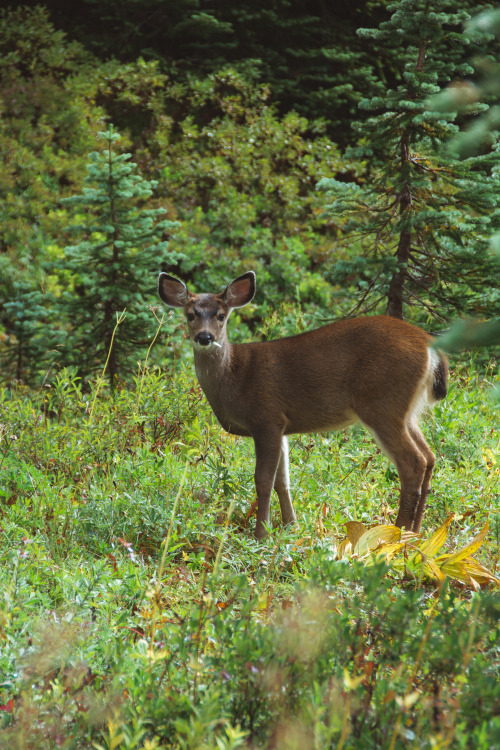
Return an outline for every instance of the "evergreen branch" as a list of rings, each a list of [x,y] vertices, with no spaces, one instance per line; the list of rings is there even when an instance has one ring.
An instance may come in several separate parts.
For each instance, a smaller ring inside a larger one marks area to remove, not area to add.
[[[448,322],[446,316],[441,313],[435,308],[430,305],[426,302],[420,297],[405,287],[404,288],[405,294],[412,298],[416,300],[418,304],[425,308],[433,317],[438,318],[444,322]]]
[[[376,283],[382,274],[380,271],[370,282],[367,288],[361,298],[351,310],[349,314],[354,315],[362,309],[362,307],[365,311],[369,311],[375,308],[383,297],[378,300],[372,305],[367,308],[363,308],[363,303],[372,291],[376,287]]]

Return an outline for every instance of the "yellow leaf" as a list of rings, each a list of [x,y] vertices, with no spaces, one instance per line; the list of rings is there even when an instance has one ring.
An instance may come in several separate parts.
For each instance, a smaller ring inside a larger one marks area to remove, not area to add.
[[[307,537],[303,537],[301,538],[295,542],[293,549],[296,550],[303,546],[306,541],[307,541]]]
[[[156,651],[150,647],[147,653],[149,658],[152,663],[165,659],[171,654],[167,649],[163,649]]]
[[[457,580],[462,582],[466,584],[470,584],[470,577],[466,567],[463,561],[453,562],[455,563],[450,563],[447,561],[440,565],[441,572],[449,577]]]
[[[475,591],[479,591],[481,587],[480,588],[480,584],[472,577],[469,577],[470,584],[471,586]]]
[[[322,539],[323,539],[325,531],[325,527],[321,518],[318,517],[316,521],[316,526],[315,530],[317,535]]]
[[[420,695],[419,691],[413,691],[413,692],[402,697],[396,696],[395,695],[395,699],[398,705],[404,710],[411,708],[416,702],[419,699]]]
[[[337,548],[337,552],[336,557],[340,560],[349,555],[352,551],[352,545],[349,539],[343,539],[339,544]]]
[[[405,530],[404,530],[401,535],[401,542],[405,543],[406,544],[410,542],[412,542],[418,539],[421,539],[422,535],[421,533],[417,533]]]
[[[423,569],[425,574],[429,577],[434,580],[440,581],[444,581],[446,577],[432,558],[426,558],[423,562]]]
[[[492,450],[488,448],[484,448],[482,451],[482,456],[485,463],[488,469],[492,470],[497,463],[497,458],[495,454]]]
[[[471,556],[479,549],[486,536],[488,530],[489,524],[487,520],[485,525],[481,531],[474,537],[471,543],[462,549],[450,555],[442,556],[447,558],[447,562],[452,563],[465,559]]]
[[[383,557],[388,561],[392,559],[405,545],[404,541],[396,543],[383,544],[377,549],[373,553],[376,559],[379,559]]]
[[[348,671],[345,667],[344,669],[343,681],[346,689],[350,691],[355,689],[364,681],[365,675],[363,674],[357,677],[351,677]]]
[[[472,557],[463,562],[470,576],[480,584],[485,585],[489,583],[494,583],[496,586],[500,586],[500,579],[475,560]]]
[[[366,531],[366,526],[359,522],[353,521],[349,521],[345,523],[348,539],[351,542],[353,549],[361,535]]]
[[[354,554],[362,556],[372,551],[384,543],[393,543],[399,541],[401,537],[401,529],[392,525],[378,525],[365,531],[359,538],[353,550]]]
[[[452,513],[441,526],[437,528],[435,532],[430,537],[419,544],[418,549],[427,557],[434,557],[435,553],[441,548],[446,540],[449,526],[456,516]]]
[[[492,584],[500,587],[500,579],[481,565],[470,555],[480,547],[487,533],[488,524],[474,537],[470,544],[457,552],[444,554],[435,558],[435,553],[440,549],[446,540],[450,524],[462,516],[453,513],[428,539],[421,541],[421,535],[410,532],[402,531],[397,527],[390,525],[380,525],[367,529],[364,524],[352,521],[346,523],[348,537],[340,541],[334,549],[335,559],[344,559],[354,555],[363,560],[367,566],[372,566],[378,560],[385,558],[394,570],[401,571],[408,569],[420,570],[424,576],[441,583],[447,576],[477,590],[481,586]],[[405,549],[407,555],[399,554]]]

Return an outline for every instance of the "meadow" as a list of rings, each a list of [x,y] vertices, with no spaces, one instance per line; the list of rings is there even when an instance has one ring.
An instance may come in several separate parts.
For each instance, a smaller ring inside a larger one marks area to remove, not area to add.
[[[402,571],[383,560],[335,559],[334,547],[345,534],[345,521],[390,525],[397,509],[397,474],[365,431],[357,427],[324,436],[295,436],[290,441],[292,493],[299,523],[293,529],[281,527],[277,499],[272,506],[273,531],[265,543],[255,541],[248,513],[254,500],[252,442],[227,435],[218,425],[200,391],[189,363],[178,362],[173,369],[141,368],[133,384],[120,384],[112,397],[102,379],[84,388],[72,370],[62,370],[50,384],[33,391],[21,385],[3,391],[0,400],[1,459],[0,522],[0,746],[7,748],[179,749],[228,748],[473,748],[484,750],[500,746],[498,627],[500,607],[497,587],[430,580],[409,565]],[[498,572],[500,523],[499,411],[492,398],[493,368],[454,363],[448,396],[422,423],[437,458],[432,491],[423,526],[425,538],[451,515],[444,552],[465,547],[489,519],[489,531],[475,558],[493,573]]]

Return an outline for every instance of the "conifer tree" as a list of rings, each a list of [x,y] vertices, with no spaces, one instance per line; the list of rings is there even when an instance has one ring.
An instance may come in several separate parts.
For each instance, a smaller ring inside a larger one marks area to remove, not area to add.
[[[122,376],[137,362],[149,341],[148,336],[154,328],[154,319],[147,305],[147,297],[154,299],[154,277],[161,267],[175,261],[167,251],[167,236],[176,226],[175,222],[159,218],[166,214],[163,208],[144,208],[143,204],[151,197],[156,183],[144,179],[130,160],[130,154],[116,152],[115,147],[120,136],[111,128],[100,134],[105,143],[105,150],[90,153],[83,193],[66,199],[65,203],[73,207],[79,223],[70,229],[82,237],[78,243],[64,249],[65,259],[59,269],[73,278],[71,286],[60,301],[63,320],[71,321],[63,354],[63,363],[76,365],[81,375],[86,375],[103,366],[109,354],[107,370],[111,388],[119,372]],[[113,336],[118,317],[124,310],[126,315]]]
[[[489,250],[488,237],[498,227],[500,216],[500,160],[496,135],[481,153],[461,160],[445,153],[443,146],[457,131],[456,112],[438,113],[429,106],[429,99],[451,80],[473,74],[473,68],[464,61],[464,46],[470,44],[463,25],[470,18],[472,3],[468,0],[402,0],[389,6],[393,16],[376,30],[361,29],[358,33],[381,44],[397,46],[404,67],[401,84],[383,96],[362,101],[362,106],[377,113],[364,124],[359,146],[350,150],[351,155],[366,160],[370,173],[365,185],[326,179],[318,185],[336,201],[326,209],[330,213],[347,215],[346,235],[358,257],[332,265],[331,279],[339,283],[356,277],[358,283],[350,289],[356,298],[355,311],[385,310],[390,315],[402,318],[407,306],[418,305],[430,314],[448,317],[458,312],[485,316],[497,313],[500,308],[500,281],[494,259]],[[470,111],[476,114],[484,105],[474,103]]]
[[[8,294],[1,307],[0,322],[5,325],[5,332],[0,338],[0,364],[3,378],[7,381],[14,379],[21,382],[29,382],[34,380],[41,370],[50,368],[48,361],[48,352],[56,342],[56,338],[47,336],[48,330],[52,331],[51,311],[47,304],[47,298],[52,296],[41,291],[36,274],[18,273],[13,277],[12,268],[2,263],[0,267],[0,279],[5,269],[9,271]],[[4,290],[8,284],[2,284]]]

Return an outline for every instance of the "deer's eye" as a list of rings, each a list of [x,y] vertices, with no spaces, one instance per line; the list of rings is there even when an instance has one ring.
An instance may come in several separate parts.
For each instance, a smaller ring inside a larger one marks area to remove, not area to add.
[[[190,322],[194,321],[195,317],[195,314],[192,312],[188,312],[186,316],[188,321]]]
[[[224,313],[219,313],[217,316],[218,320],[222,322],[225,318],[226,317]]]

